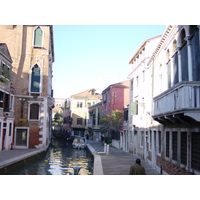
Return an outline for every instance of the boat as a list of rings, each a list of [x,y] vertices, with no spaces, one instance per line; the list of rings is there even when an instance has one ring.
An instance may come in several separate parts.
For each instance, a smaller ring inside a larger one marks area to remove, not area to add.
[[[84,139],[80,138],[74,138],[74,139],[72,144],[73,148],[84,149],[86,146]]]

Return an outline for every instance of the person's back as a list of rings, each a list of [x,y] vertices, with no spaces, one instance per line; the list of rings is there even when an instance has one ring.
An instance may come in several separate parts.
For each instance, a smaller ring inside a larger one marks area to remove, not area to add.
[[[139,163],[141,162],[140,159],[136,159],[136,164],[130,167],[129,175],[146,175],[145,168]]]

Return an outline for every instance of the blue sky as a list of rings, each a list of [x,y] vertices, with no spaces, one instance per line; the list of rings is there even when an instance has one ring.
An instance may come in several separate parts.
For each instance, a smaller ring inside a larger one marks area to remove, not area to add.
[[[121,81],[127,80],[128,75],[130,72],[130,67],[129,62],[132,57],[145,40],[160,35],[165,31],[166,25],[53,25],[54,35],[54,41],[55,61],[53,65],[53,81],[54,97],[67,98],[72,95],[95,87],[99,93],[111,84]]]

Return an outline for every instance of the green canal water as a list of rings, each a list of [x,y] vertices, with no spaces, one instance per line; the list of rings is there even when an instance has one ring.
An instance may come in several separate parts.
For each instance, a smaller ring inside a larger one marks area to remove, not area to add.
[[[74,171],[73,167],[80,166],[81,166],[81,168],[79,172],[79,175],[92,175],[93,173],[93,156],[86,147],[86,149],[74,149],[72,148],[72,144],[65,141],[58,140],[54,140],[51,145],[46,154],[44,157],[38,160],[33,163],[27,165],[19,170],[16,171],[11,174],[14,175],[69,175],[73,173]]]

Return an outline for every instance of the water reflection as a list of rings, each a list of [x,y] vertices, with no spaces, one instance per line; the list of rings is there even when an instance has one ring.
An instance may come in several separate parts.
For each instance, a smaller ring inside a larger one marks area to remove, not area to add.
[[[80,166],[82,167],[80,170],[79,174],[82,175],[91,175],[93,171],[93,160],[92,156],[88,150],[83,149],[77,150],[79,149],[73,149],[71,144],[62,141],[56,140],[55,139],[54,145],[51,146],[48,151],[45,157],[36,162],[32,164],[28,165],[22,169],[12,174],[21,175],[67,175],[71,174],[75,171],[72,167],[76,166]]]

